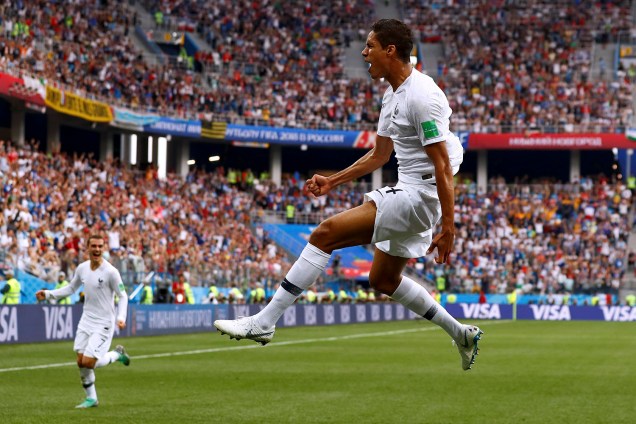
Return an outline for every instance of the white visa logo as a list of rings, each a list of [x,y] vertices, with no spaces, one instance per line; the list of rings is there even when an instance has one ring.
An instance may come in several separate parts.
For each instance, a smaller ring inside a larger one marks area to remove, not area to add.
[[[0,307],[0,342],[18,341],[18,326],[17,307],[8,307]]]
[[[569,321],[571,318],[569,306],[565,305],[564,306],[556,305],[530,305],[535,320],[565,320]]]
[[[465,318],[480,319],[501,319],[501,314],[500,309],[498,304],[469,304],[461,303],[460,305],[462,308]]]
[[[636,307],[624,306],[613,306],[609,307],[605,306],[601,307],[605,321],[610,321],[631,322],[636,321]]]
[[[45,315],[45,331],[47,340],[60,340],[74,337],[73,336],[73,322],[72,307],[48,306],[43,307]]]

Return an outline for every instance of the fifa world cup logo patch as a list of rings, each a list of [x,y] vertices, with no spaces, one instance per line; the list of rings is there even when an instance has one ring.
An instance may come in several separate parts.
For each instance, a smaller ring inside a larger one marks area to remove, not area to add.
[[[424,138],[427,140],[436,138],[440,136],[440,134],[435,122],[435,121],[432,120],[430,121],[421,122],[421,126],[424,134]]]

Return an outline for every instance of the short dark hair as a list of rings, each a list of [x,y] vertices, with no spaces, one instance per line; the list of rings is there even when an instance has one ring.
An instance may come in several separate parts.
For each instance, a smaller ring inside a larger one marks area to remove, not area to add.
[[[411,30],[407,25],[400,21],[395,19],[380,19],[373,24],[371,28],[376,38],[382,47],[385,48],[390,45],[394,45],[396,48],[398,56],[402,61],[408,63],[413,49],[413,35]]]

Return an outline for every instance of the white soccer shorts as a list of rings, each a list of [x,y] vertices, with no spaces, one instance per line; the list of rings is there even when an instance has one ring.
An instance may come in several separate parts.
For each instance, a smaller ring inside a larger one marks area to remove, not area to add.
[[[110,348],[114,332],[114,325],[110,324],[107,325],[94,323],[89,324],[81,321],[78,326],[74,344],[74,351],[88,357],[99,358],[103,356]]]
[[[384,187],[365,194],[365,201],[373,200],[377,210],[372,241],[378,249],[390,255],[408,258],[415,258],[424,256],[432,241],[433,228],[441,218],[441,208],[436,186],[432,184],[409,185],[400,182],[394,187]]]

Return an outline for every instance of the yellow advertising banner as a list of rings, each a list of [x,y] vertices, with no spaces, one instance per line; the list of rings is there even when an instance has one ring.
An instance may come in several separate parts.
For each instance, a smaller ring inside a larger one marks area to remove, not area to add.
[[[46,96],[45,101],[47,106],[59,112],[81,118],[93,122],[107,123],[112,121],[113,117],[111,109],[108,104],[83,98],[75,94],[63,91],[47,85],[46,90]]]

